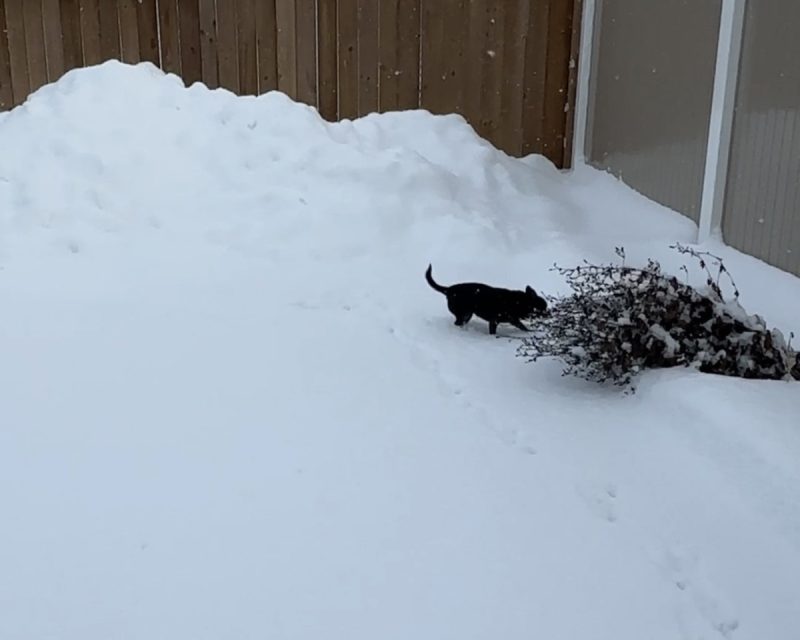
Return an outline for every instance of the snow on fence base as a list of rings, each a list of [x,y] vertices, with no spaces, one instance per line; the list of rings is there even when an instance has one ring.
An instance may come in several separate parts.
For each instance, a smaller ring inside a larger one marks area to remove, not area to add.
[[[624,249],[616,249],[623,261],[622,265],[584,265],[571,268],[553,267],[565,277],[573,292],[570,296],[552,300],[550,314],[537,320],[534,332],[523,340],[516,354],[531,361],[546,357],[557,357],[565,363],[564,375],[572,375],[599,382],[608,382],[633,389],[632,382],[637,373],[645,369],[690,365],[703,372],[754,379],[800,379],[800,358],[778,329],[770,330],[761,316],[747,314],[738,301],[739,293],[731,277],[718,257],[675,244],[678,251],[698,259],[707,276],[705,290],[699,290],[661,271],[660,265],[651,259],[644,268],[624,266]],[[719,280],[724,274],[734,288],[733,300],[725,300]],[[718,271],[713,275],[707,264],[709,258]]]

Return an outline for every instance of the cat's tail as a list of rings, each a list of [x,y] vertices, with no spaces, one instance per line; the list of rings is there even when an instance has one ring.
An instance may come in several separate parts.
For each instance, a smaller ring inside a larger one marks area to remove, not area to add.
[[[448,291],[448,287],[440,285],[434,281],[432,274],[432,267],[430,263],[425,273],[425,276],[428,283],[432,288],[441,293],[446,295]]]

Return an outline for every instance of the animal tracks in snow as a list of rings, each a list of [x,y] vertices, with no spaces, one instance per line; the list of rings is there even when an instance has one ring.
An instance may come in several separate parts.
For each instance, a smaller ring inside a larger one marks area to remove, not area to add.
[[[705,638],[708,631],[713,630],[719,637],[728,639],[733,637],[740,624],[738,619],[717,594],[713,586],[704,574],[699,556],[689,550],[674,545],[664,548],[657,563],[663,576],[673,584],[676,590],[677,606],[677,616],[687,638]]]

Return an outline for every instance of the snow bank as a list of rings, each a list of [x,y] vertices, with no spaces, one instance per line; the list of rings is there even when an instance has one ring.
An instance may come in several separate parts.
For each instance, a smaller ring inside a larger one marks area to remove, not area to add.
[[[649,202],[596,171],[558,172],[543,158],[511,159],[481,140],[461,118],[411,111],[332,124],[278,93],[248,99],[182,82],[147,65],[108,64],[70,73],[0,119],[0,416],[0,638],[523,638],[672,639],[679,637],[792,638],[800,620],[800,470],[800,400],[794,387],[667,371],[646,375],[635,398],[624,398],[558,375],[557,363],[521,364],[510,341],[490,339],[477,319],[464,332],[453,327],[442,297],[426,287],[422,274],[430,260],[442,282],[473,279],[553,293],[565,289],[549,265],[613,259],[613,247],[624,243],[629,262],[654,257],[675,270],[682,262],[667,245],[693,240],[693,223]],[[737,279],[744,306],[785,331],[800,331],[799,281],[723,247],[716,247]]]

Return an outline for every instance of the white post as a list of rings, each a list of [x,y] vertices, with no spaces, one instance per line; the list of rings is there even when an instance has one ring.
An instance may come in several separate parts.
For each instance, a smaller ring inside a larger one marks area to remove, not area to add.
[[[578,76],[576,90],[575,124],[572,159],[572,168],[576,167],[585,162],[585,150],[589,103],[589,93],[594,35],[595,4],[597,0],[584,0],[582,16],[578,66]]]
[[[727,178],[735,101],[744,23],[746,0],[722,0],[720,24],[707,150],[697,242],[703,242],[720,231]]]

